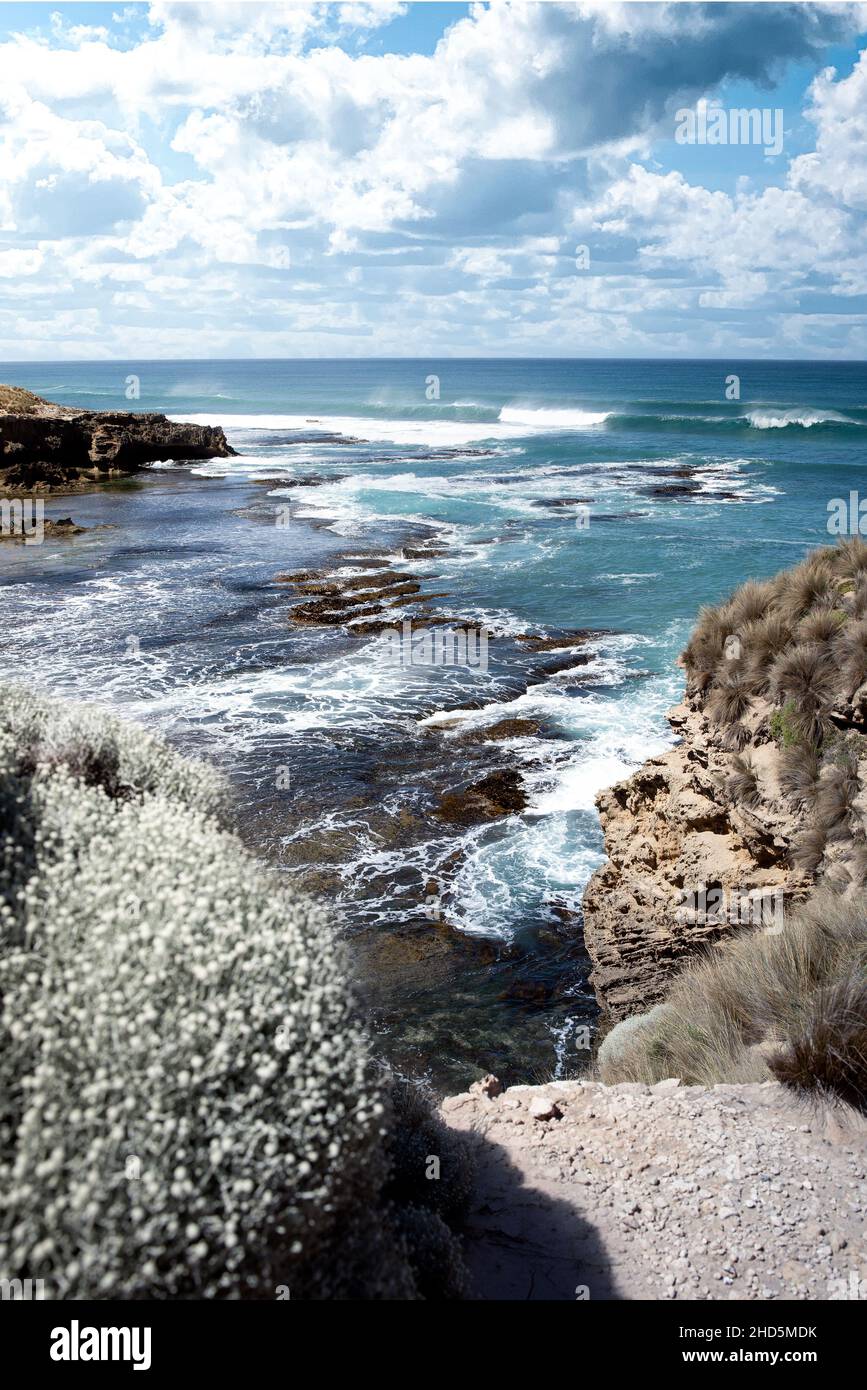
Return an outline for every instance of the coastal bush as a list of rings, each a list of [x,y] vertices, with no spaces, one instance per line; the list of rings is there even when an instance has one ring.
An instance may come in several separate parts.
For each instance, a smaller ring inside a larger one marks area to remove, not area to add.
[[[676,1075],[689,1084],[707,1085],[769,1079],[769,1071],[800,1090],[817,1091],[867,1108],[867,1070],[864,1053],[867,1030],[867,903],[842,899],[827,890],[787,914],[781,933],[753,929],[719,943],[678,977],[664,1003],[639,1019],[611,1045],[601,1048],[596,1066],[603,1082],[636,1081],[650,1083]]]
[[[0,746],[7,747],[11,770],[18,776],[29,777],[38,769],[43,773],[64,767],[88,786],[101,788],[111,798],[140,797],[158,791],[167,798],[224,820],[229,808],[226,784],[215,768],[205,762],[181,756],[162,739],[92,706],[52,700],[11,684],[0,684]]]
[[[433,1106],[431,1098],[419,1082],[400,1079],[394,1082],[391,1091],[391,1116],[388,1149],[391,1166],[387,1195],[399,1207],[429,1208],[451,1223],[458,1223],[465,1215],[473,1188],[474,1164],[471,1150],[466,1140],[445,1124]],[[436,1160],[435,1168],[430,1167],[432,1158]]]
[[[181,759],[157,739],[91,710],[74,710],[6,688],[0,693],[0,820],[5,850],[0,869],[0,1268],[6,1277],[43,1278],[48,1298],[272,1298],[285,1286],[294,1298],[416,1298],[423,1295],[408,1253],[405,1215],[389,1193],[388,1084],[358,1018],[343,954],[322,908],[278,886],[211,814],[226,803],[222,782],[210,769]],[[439,1274],[457,1288],[456,1252],[433,1220],[409,1217],[428,1232],[424,1291],[435,1296]]]
[[[804,750],[803,730],[799,723],[797,709],[794,701],[789,700],[780,708],[776,709],[771,713],[769,724],[771,735],[778,746],[785,750],[791,751],[796,749],[800,752]]]
[[[460,1243],[455,1234],[436,1211],[429,1207],[408,1206],[398,1210],[397,1225],[405,1244],[406,1256],[411,1266],[418,1297],[430,1300],[459,1300],[467,1296],[468,1278]]]

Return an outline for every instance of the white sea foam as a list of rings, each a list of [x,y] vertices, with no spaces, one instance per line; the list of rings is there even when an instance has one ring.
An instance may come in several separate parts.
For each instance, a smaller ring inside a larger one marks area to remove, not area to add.
[[[824,423],[838,423],[855,425],[860,422],[835,411],[824,411],[807,408],[794,408],[780,411],[769,409],[758,409],[747,413],[746,418],[753,427],[761,430],[786,428],[792,426],[807,428]]]
[[[503,407],[496,422],[425,419],[387,419],[370,417],[282,414],[202,414],[168,417],[176,422],[223,427],[226,431],[253,434],[260,431],[310,433],[319,431],[370,442],[390,442],[395,444],[440,447],[460,447],[489,440],[508,439],[560,430],[582,429],[601,424],[610,413],[579,410],[538,410]]]
[[[613,413],[609,411],[595,412],[579,409],[550,409],[544,408],[534,409],[505,407],[500,411],[499,420],[504,424],[524,426],[536,431],[583,429],[602,424]]]
[[[290,414],[258,415],[207,414],[168,417],[178,422],[222,427],[233,434],[255,435],[259,432],[301,432],[308,434],[320,431],[362,441],[433,447],[456,448],[484,441],[519,437],[529,431],[502,423],[448,421],[439,419],[387,419],[370,417],[324,416],[314,417]]]

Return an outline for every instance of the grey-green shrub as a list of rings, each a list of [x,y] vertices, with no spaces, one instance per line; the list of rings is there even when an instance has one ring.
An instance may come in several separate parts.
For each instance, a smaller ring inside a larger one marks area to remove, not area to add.
[[[91,711],[74,710],[0,690],[0,820],[6,848],[0,871],[0,1275],[45,1279],[46,1296],[60,1298],[274,1297],[282,1284],[297,1298],[419,1296],[381,1194],[389,1170],[384,1144],[383,1082],[356,1014],[342,954],[322,909],[280,888],[209,813],[223,803],[220,779],[209,769],[187,763],[150,736]]]
[[[112,797],[142,796],[153,792],[224,820],[228,807],[228,794],[224,778],[208,763],[182,756],[161,738],[112,716],[98,707],[48,698],[13,684],[0,684],[0,749],[6,748],[9,770],[24,777],[65,767],[88,785],[101,787]]]

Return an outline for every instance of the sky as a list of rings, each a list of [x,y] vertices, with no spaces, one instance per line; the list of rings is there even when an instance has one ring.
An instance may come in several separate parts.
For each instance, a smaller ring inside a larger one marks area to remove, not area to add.
[[[479,356],[867,358],[867,4],[555,2],[464,4],[363,0],[341,3],[108,2],[80,4],[0,3],[0,359]],[[729,111],[754,108],[779,121],[779,139],[753,143],[684,142],[685,110],[735,134]]]

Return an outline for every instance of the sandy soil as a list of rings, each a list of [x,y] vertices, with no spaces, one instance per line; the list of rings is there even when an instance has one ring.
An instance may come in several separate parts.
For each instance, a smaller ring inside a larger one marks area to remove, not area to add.
[[[659,1299],[867,1299],[867,1245],[863,1227],[867,1202],[867,1122],[851,1113],[807,1107],[776,1083],[685,1088],[672,1079],[653,1086],[570,1082],[513,1088],[490,1098],[479,1085],[442,1103],[446,1123],[475,1137],[480,1167],[465,1245],[477,1298],[490,1300]]]

